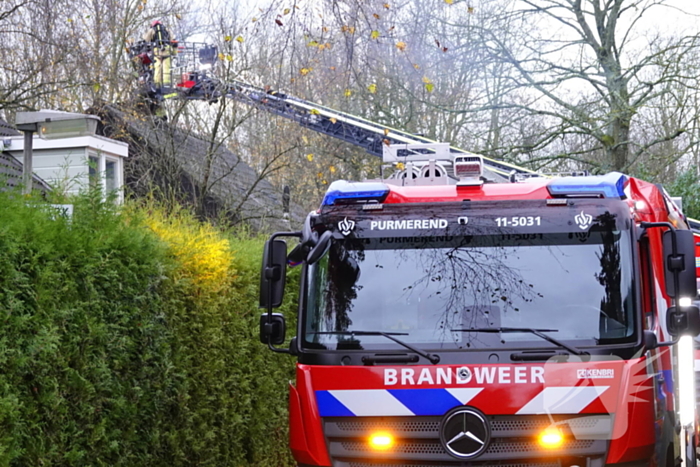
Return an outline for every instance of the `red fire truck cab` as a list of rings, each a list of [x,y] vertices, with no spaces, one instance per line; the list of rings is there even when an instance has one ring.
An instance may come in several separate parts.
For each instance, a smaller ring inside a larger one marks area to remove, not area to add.
[[[695,242],[682,214],[660,187],[618,173],[596,176],[537,178],[511,183],[485,183],[479,156],[462,156],[443,161],[431,154],[408,154],[391,178],[365,182],[333,182],[317,211],[310,214],[301,232],[275,232],[266,245],[262,266],[260,302],[268,311],[260,317],[260,339],[273,350],[297,357],[296,382],[289,387],[290,449],[301,466],[378,467],[410,466],[597,467],[609,464],[670,467],[692,456],[693,446],[683,453],[684,430],[694,433],[694,407],[683,407],[679,346],[685,335],[691,342],[687,352],[692,366],[692,336],[700,333],[700,310],[692,302],[696,297]],[[272,311],[282,302],[287,264],[301,264],[298,323],[288,348],[277,347],[285,342],[285,317]],[[289,252],[285,239],[296,244]]]

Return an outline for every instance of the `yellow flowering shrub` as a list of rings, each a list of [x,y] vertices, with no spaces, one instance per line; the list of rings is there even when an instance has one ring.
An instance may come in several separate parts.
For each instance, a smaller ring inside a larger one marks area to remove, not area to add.
[[[146,223],[153,232],[167,244],[171,252],[179,264],[181,277],[189,280],[203,293],[218,293],[225,287],[229,285],[235,274],[232,264],[234,253],[227,238],[210,224],[202,223],[189,214],[182,211],[166,214],[162,209],[152,209],[146,219]]]

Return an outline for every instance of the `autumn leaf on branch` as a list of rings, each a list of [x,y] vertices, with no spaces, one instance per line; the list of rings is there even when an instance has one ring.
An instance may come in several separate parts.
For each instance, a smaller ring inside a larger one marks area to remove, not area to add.
[[[232,39],[233,38],[229,35],[228,35],[224,37],[224,41],[226,42],[230,42]]]
[[[240,43],[243,43],[244,42],[244,38],[240,35],[236,37],[236,41]]]
[[[310,153],[311,154],[307,154],[306,157],[308,161],[313,161],[314,155]]]
[[[396,43],[396,48],[400,50],[401,51],[405,51],[407,46],[406,42],[400,41]]]
[[[278,19],[275,19],[275,23],[279,26],[282,27],[283,25],[282,21]]]
[[[438,48],[439,48],[443,51],[441,52],[447,52],[448,50],[448,48],[441,45],[441,44],[438,39],[435,39],[435,42]]]
[[[344,93],[344,97],[346,97],[346,98],[351,96],[352,94],[352,90],[348,89],[345,89]]]
[[[427,77],[423,76],[422,81],[427,92],[430,93],[434,90],[434,85],[431,80]]]
[[[377,30],[373,30],[371,33],[371,39],[375,40],[379,38],[380,36],[380,32]]]
[[[377,89],[377,85],[375,84],[370,84],[367,88],[369,92],[373,94],[376,93]]]

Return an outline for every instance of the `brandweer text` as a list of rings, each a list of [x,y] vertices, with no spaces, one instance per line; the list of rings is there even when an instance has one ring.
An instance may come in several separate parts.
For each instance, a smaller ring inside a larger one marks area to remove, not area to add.
[[[398,385],[434,385],[469,384],[473,379],[476,384],[511,384],[544,383],[544,367],[517,366],[513,367],[503,366],[488,366],[471,368],[466,367],[458,368],[438,368],[434,370],[426,367],[418,371],[411,368],[393,369],[384,369],[384,382],[385,386]]]

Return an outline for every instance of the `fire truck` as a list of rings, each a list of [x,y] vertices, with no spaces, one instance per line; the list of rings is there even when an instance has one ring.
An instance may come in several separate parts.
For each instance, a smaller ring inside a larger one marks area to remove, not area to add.
[[[612,464],[631,466],[669,466],[695,464],[695,405],[692,338],[700,333],[700,309],[693,303],[697,295],[694,236],[684,216],[661,187],[618,173],[596,176],[529,177],[507,183],[490,183],[483,175],[483,162],[480,156],[455,154],[439,145],[386,145],[383,158],[396,171],[384,179],[359,182],[337,181],[331,184],[318,210],[310,213],[301,231],[274,233],[265,245],[261,272],[260,305],[267,310],[260,318],[260,340],[274,351],[296,356],[296,381],[289,386],[290,449],[299,466],[375,467],[479,466],[590,467]],[[285,316],[272,311],[282,303],[288,265],[301,266],[297,326],[287,347]]]
[[[700,387],[700,336],[696,336],[694,344],[694,373],[695,377],[694,382],[694,388],[696,404],[696,415],[700,413],[700,396],[697,388]],[[695,237],[696,253],[696,268],[698,280],[698,292],[700,296],[700,221],[688,218],[688,223],[693,232]],[[700,448],[697,440],[700,439],[700,424],[696,417],[695,424],[695,431],[688,443],[689,448],[696,447],[689,453],[697,458],[697,452]]]

